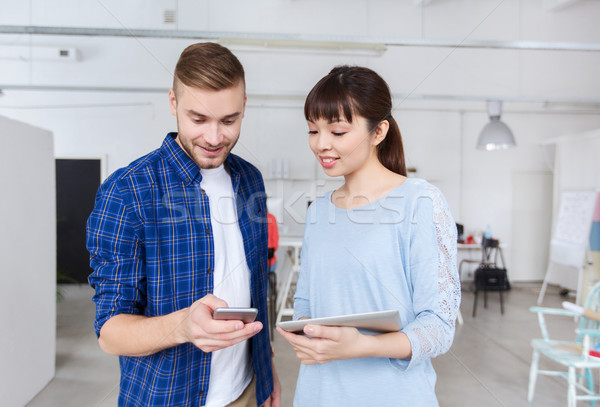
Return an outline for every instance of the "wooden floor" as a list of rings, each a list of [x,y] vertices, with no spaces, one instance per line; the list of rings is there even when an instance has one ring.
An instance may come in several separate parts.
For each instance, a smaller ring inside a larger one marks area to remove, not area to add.
[[[501,316],[498,294],[490,292],[488,308],[484,309],[481,297],[476,318],[472,318],[473,293],[463,291],[462,311],[465,323],[457,328],[453,346],[448,353],[433,360],[438,376],[436,390],[440,404],[444,407],[473,407],[566,406],[567,384],[561,379],[542,376],[538,378],[534,402],[530,405],[526,400],[528,379],[531,356],[530,339],[540,336],[536,315],[529,312],[529,307],[535,305],[540,284],[513,284],[513,289],[505,295],[505,313]],[[92,327],[94,310],[91,300],[92,292],[87,286],[68,286],[64,288],[65,299],[58,304],[56,378],[27,405],[29,406],[59,406],[64,407],[101,406],[117,406],[119,373],[118,359],[103,353],[99,350]],[[276,367],[282,382],[283,390],[283,406],[291,406],[299,364],[291,348],[276,334],[274,341]],[[551,335],[566,339],[572,336],[575,323],[571,318],[549,317],[548,322]],[[559,307],[563,299],[558,294],[558,290],[551,287],[544,302],[545,306]],[[541,367],[548,368],[553,366],[542,358]],[[578,406],[588,406],[586,402]]]

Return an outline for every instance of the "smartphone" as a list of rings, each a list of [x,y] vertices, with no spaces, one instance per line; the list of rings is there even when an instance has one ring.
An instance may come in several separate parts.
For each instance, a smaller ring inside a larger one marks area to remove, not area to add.
[[[227,308],[219,308],[215,309],[213,316],[214,320],[240,320],[245,323],[250,323],[254,321],[258,313],[258,309],[254,308],[231,307]]]

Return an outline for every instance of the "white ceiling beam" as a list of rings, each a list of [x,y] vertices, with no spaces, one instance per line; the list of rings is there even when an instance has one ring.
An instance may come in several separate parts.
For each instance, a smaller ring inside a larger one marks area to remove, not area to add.
[[[544,104],[566,104],[576,106],[584,105],[596,110],[600,109],[600,98],[577,98],[541,97],[511,96],[507,95],[500,97],[492,95],[471,95],[443,94],[393,93],[392,96],[395,101],[409,100],[463,102],[478,101],[501,100],[505,102]],[[169,87],[131,87],[109,86],[63,85],[7,84],[0,83],[0,90],[7,91],[39,91],[72,92],[146,93],[165,93],[169,92]],[[246,91],[249,97],[265,99],[292,99],[304,102],[307,92],[297,91],[258,91],[250,89]]]
[[[346,50],[356,48],[373,47],[384,51],[386,46],[438,47],[531,50],[558,51],[577,51],[600,52],[600,43],[543,42],[529,41],[497,41],[406,39],[390,37],[361,37],[339,36],[323,36],[299,34],[276,34],[262,33],[201,31],[122,29],[99,28],[63,27],[35,26],[16,26],[0,25],[0,34],[72,35],[79,36],[109,36],[139,38],[157,38],[190,39],[237,42],[241,41],[252,42],[273,43],[280,47],[286,47],[325,48],[334,46],[339,49]]]

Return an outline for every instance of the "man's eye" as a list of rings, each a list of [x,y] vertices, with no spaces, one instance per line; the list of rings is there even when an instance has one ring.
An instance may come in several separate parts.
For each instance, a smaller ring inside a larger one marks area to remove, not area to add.
[[[225,120],[221,122],[226,125],[231,125],[235,123],[235,120]]]
[[[199,124],[204,123],[204,119],[192,119],[192,120],[194,123]]]

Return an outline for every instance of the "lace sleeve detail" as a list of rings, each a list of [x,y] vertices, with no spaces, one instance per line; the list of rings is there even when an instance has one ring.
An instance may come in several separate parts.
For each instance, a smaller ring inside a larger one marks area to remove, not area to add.
[[[419,224],[418,228],[426,230],[418,233],[419,237],[415,238],[414,249],[416,253],[417,263],[411,271],[414,288],[413,305],[416,318],[402,330],[409,336],[412,347],[412,357],[407,368],[421,361],[433,358],[448,351],[453,341],[456,320],[461,298],[460,281],[457,270],[457,236],[456,225],[443,196],[437,188],[428,185],[426,196],[429,203],[421,205],[416,210],[420,221],[425,220],[425,225]],[[430,224],[433,211],[433,225]]]

